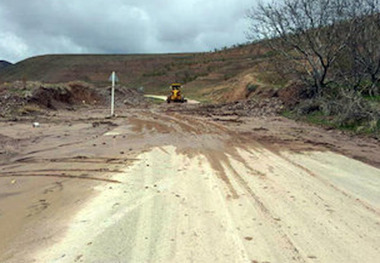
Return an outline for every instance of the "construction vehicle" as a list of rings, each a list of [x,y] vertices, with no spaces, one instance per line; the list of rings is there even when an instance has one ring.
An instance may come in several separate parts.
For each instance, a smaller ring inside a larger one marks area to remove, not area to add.
[[[167,103],[174,102],[178,102],[182,103],[187,102],[187,101],[181,93],[181,89],[182,85],[179,83],[174,83],[170,85],[171,93],[167,98]]]

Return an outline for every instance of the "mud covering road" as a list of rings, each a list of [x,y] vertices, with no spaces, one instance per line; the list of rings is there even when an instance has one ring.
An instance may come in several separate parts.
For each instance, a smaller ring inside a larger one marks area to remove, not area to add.
[[[306,128],[279,118],[244,119],[232,121],[227,119],[176,114],[176,105],[163,109],[130,110],[119,114],[116,119],[103,119],[105,111],[61,112],[40,121],[40,128],[33,128],[30,121],[2,122],[0,126],[1,153],[0,168],[0,262],[272,262],[378,262],[380,256],[380,171],[378,164],[379,144],[340,136],[342,143],[335,141],[335,137],[315,128],[308,133],[299,131]],[[344,153],[349,151],[359,161]]]
[[[166,101],[167,100],[167,96],[155,95],[144,95],[144,97],[149,98],[160,100]],[[186,97],[187,103],[192,104],[199,104],[199,102],[195,100],[187,99]]]

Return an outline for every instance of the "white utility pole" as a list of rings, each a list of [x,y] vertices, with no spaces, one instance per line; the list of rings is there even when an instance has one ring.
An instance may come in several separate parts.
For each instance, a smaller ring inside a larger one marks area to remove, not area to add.
[[[114,104],[115,96],[115,84],[118,80],[118,77],[117,77],[115,72],[113,71],[111,75],[109,80],[112,82],[111,97],[111,116],[114,116],[114,106],[115,102]]]
[[[112,84],[111,99],[111,116],[114,116],[114,100],[115,84],[115,72],[112,72]]]

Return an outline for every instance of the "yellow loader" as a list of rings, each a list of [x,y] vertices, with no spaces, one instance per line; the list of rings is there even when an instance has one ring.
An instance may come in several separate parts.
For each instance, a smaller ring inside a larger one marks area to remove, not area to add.
[[[182,85],[179,83],[174,83],[170,85],[171,90],[171,94],[167,97],[167,103],[174,102],[178,102],[183,103],[188,101],[183,97],[183,96],[181,93],[181,89]]]

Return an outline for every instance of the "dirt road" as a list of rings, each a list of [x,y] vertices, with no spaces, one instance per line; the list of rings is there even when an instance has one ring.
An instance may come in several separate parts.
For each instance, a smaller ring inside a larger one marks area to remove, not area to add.
[[[166,101],[167,97],[168,96],[154,95],[150,95],[146,94],[148,95],[143,95],[145,96],[143,97],[150,98]],[[187,98],[187,103],[192,104],[199,104],[199,101],[188,99]]]
[[[3,145],[8,145],[2,156],[0,170],[0,237],[0,262],[272,262],[377,262],[380,257],[380,172],[378,168],[310,144],[307,151],[297,151],[271,146],[239,130],[236,124],[229,125],[206,118],[163,112],[159,110],[134,110],[113,120],[101,119],[103,112],[77,113],[75,119],[68,113],[41,122],[41,129],[32,129],[30,123],[2,123],[0,130]],[[375,153],[378,146],[370,145]]]

